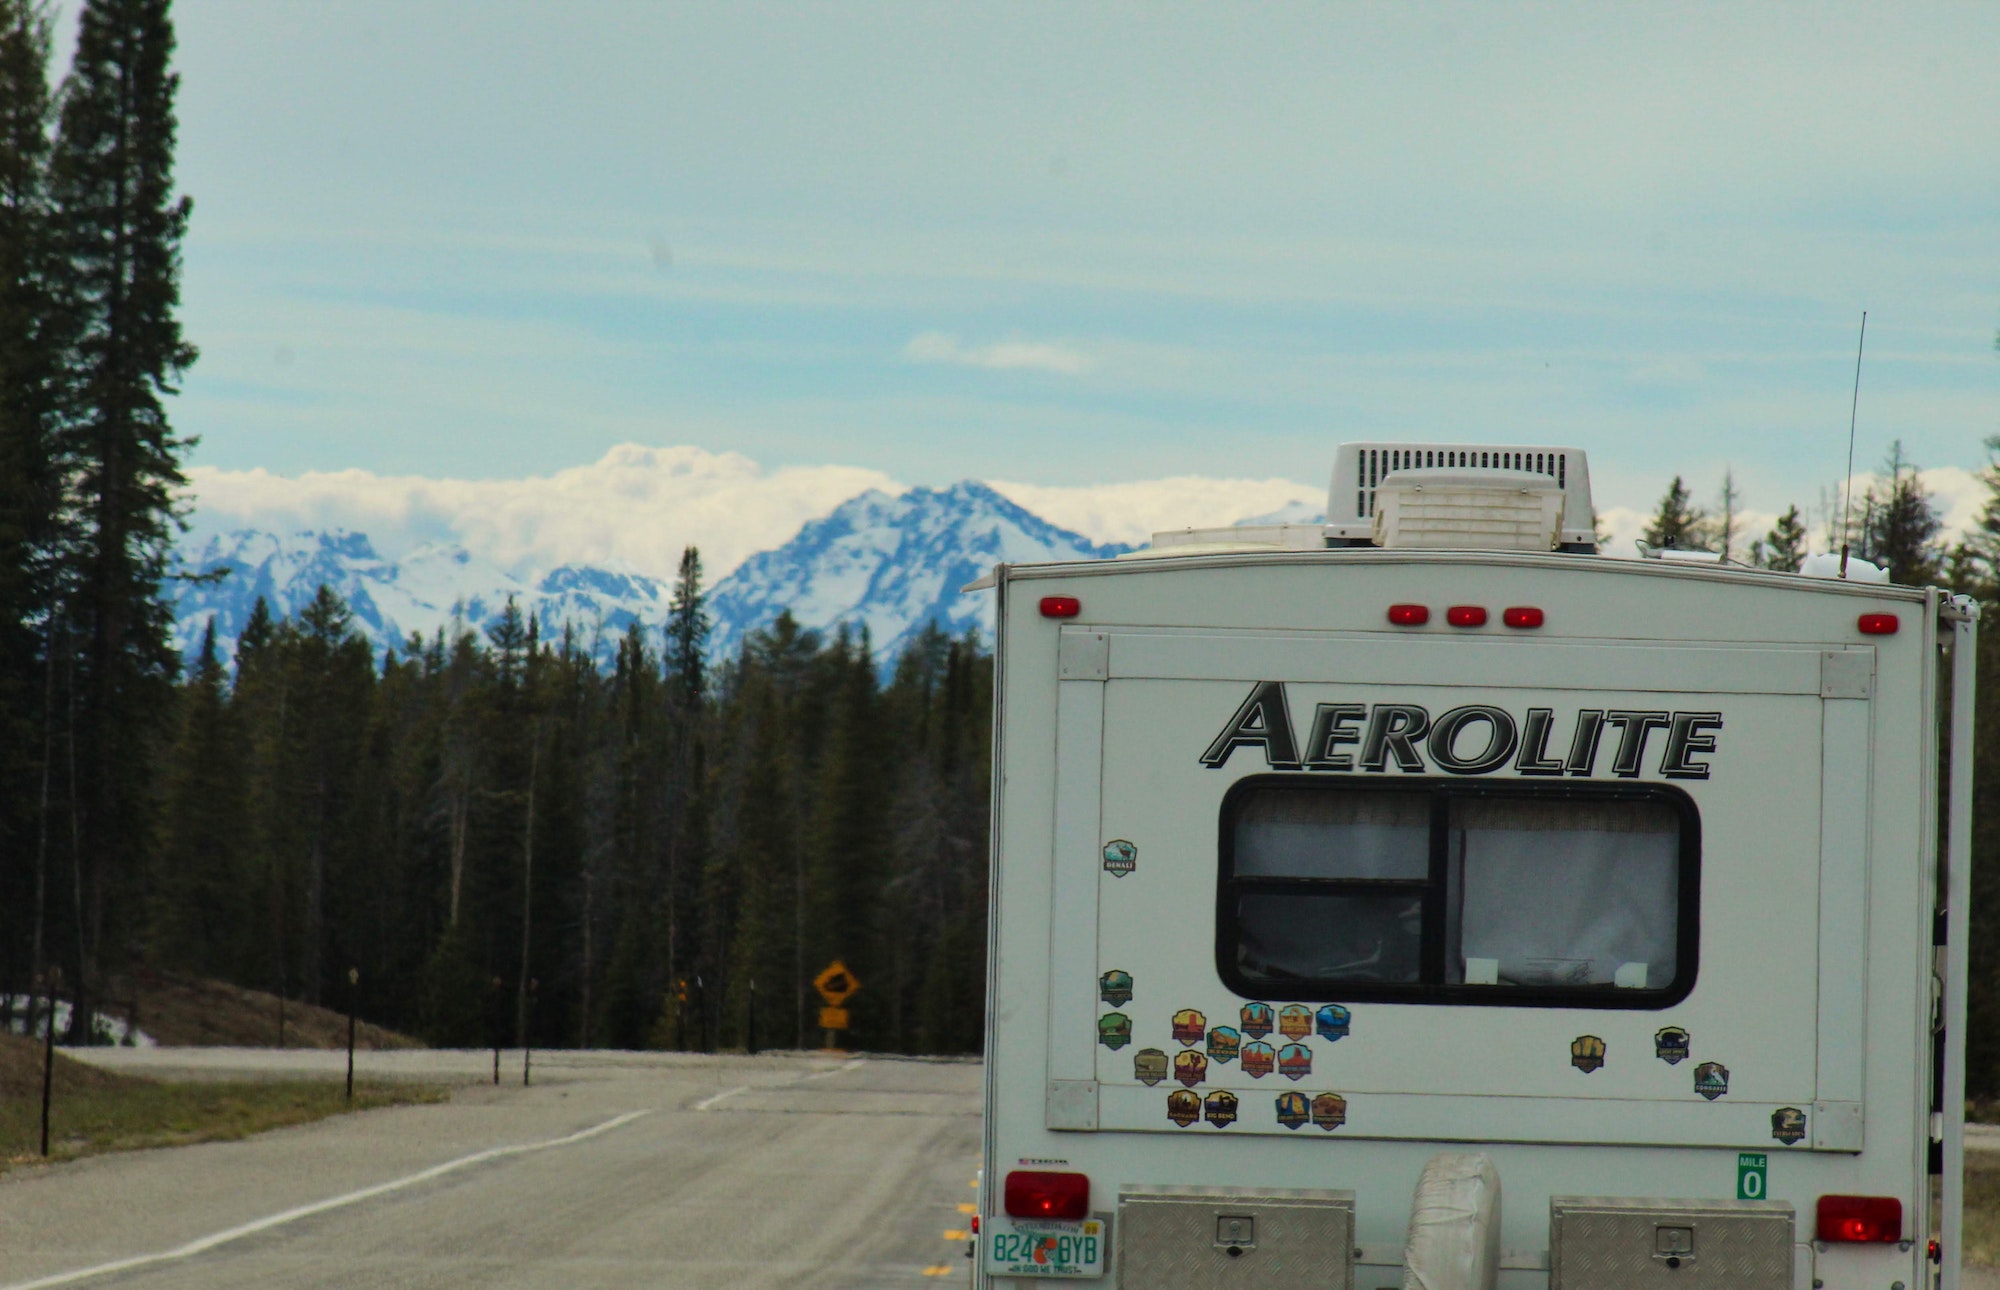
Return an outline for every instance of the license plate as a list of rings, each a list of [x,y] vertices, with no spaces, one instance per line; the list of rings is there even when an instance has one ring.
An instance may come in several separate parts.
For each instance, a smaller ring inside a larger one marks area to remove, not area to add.
[[[1003,1216],[990,1219],[983,1234],[986,1270],[991,1276],[1092,1278],[1105,1276],[1108,1255],[1108,1225],[1100,1218],[1071,1221],[1011,1219]]]

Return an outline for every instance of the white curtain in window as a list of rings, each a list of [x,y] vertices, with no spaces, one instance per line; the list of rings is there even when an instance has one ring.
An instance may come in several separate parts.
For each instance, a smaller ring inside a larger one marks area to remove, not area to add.
[[[1417,794],[1313,790],[1262,789],[1251,793],[1235,810],[1234,871],[1239,876],[1425,880],[1429,874],[1430,801]]]
[[[1650,802],[1485,801],[1454,804],[1450,843],[1457,890],[1457,953],[1450,967],[1455,980],[1482,979],[1503,985],[1667,987],[1675,977],[1680,820],[1668,806]]]

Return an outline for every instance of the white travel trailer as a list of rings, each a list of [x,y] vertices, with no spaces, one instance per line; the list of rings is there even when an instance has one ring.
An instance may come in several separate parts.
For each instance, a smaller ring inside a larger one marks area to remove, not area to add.
[[[1115,561],[1000,567],[984,1174],[975,1281],[995,1287],[1063,1277],[1132,1290],[1214,1287],[1901,1288],[1957,1286],[1974,605],[1938,591],[1892,586],[1860,561],[1779,575],[1672,550],[1626,560],[1597,555],[1585,457],[1577,449],[1363,444],[1340,448],[1326,524],[1160,534],[1152,548]]]

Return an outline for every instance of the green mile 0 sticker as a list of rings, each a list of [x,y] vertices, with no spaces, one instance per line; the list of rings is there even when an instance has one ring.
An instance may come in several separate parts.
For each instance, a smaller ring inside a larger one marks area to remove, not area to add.
[[[1737,1198],[1741,1200],[1761,1200],[1767,1198],[1767,1180],[1768,1156],[1764,1153],[1746,1153],[1737,1155]]]

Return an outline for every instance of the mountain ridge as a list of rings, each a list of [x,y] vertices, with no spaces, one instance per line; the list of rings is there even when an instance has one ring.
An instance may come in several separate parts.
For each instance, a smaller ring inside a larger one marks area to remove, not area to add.
[[[866,632],[878,658],[891,661],[912,636],[933,623],[956,635],[972,630],[991,640],[992,597],[960,594],[960,588],[1000,562],[1109,558],[1132,548],[1099,542],[1048,522],[981,482],[967,480],[942,488],[913,488],[896,495],[869,489],[805,525],[786,543],[750,557],[709,590],[711,660],[733,658],[747,636],[788,609],[803,627],[827,632],[843,625]],[[229,656],[260,595],[277,617],[296,613],[326,584],[348,603],[357,629],[378,652],[405,647],[411,634],[488,627],[511,600],[553,632],[566,622],[589,633],[584,646],[604,664],[633,623],[655,629],[667,618],[672,583],[634,571],[571,563],[543,572],[508,570],[448,543],[423,543],[396,560],[384,557],[366,534],[346,528],[304,529],[285,536],[247,527],[213,535],[179,554],[169,594],[174,610],[174,644],[184,657],[192,655],[211,621],[222,653]]]

